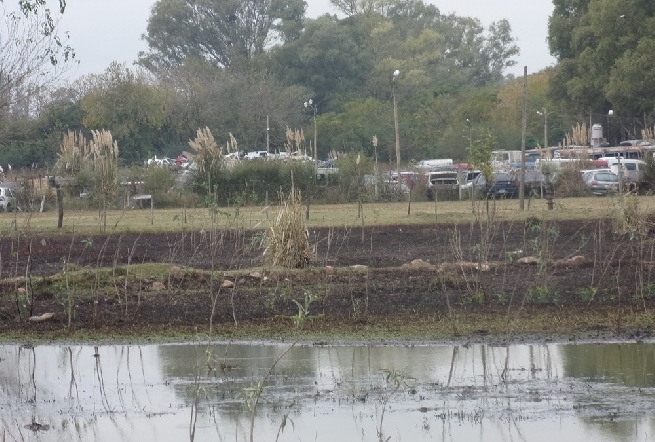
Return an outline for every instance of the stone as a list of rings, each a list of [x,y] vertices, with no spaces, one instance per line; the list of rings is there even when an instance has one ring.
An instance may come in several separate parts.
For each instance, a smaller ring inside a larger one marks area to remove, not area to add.
[[[162,291],[166,289],[166,286],[162,282],[156,281],[152,283],[151,288],[152,291]]]

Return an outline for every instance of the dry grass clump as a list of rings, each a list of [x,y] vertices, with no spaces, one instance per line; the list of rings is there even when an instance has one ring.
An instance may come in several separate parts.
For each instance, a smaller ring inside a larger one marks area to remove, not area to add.
[[[571,132],[566,133],[563,142],[563,146],[586,146],[588,143],[588,131],[586,123],[578,123],[571,128]]]
[[[68,131],[63,137],[58,155],[57,169],[60,173],[69,174],[75,174],[86,167],[90,167],[95,174],[104,183],[116,181],[119,150],[116,140],[114,142],[111,132],[105,130],[97,131],[92,131],[92,140],[88,141],[81,132]]]
[[[198,129],[196,135],[195,139],[189,140],[188,143],[195,153],[194,156],[194,160],[197,165],[199,173],[211,173],[219,166],[223,155],[222,148],[218,146],[208,126],[203,129]]]
[[[615,210],[615,214],[613,218],[613,229],[615,234],[620,235],[627,235],[632,239],[640,238],[648,234],[652,226],[651,226],[645,213],[641,210],[637,196],[632,194],[628,194],[620,199],[618,204]]]
[[[96,176],[99,180],[100,191],[104,194],[109,194],[116,190],[118,173],[118,159],[119,151],[117,143],[113,138],[109,131],[104,130],[100,131],[92,131],[93,138],[88,147],[90,155]]]
[[[312,259],[312,248],[309,242],[309,236],[305,219],[305,209],[302,205],[300,195],[292,188],[290,195],[282,202],[281,207],[269,230],[266,239],[266,248],[263,256],[270,265],[292,268],[305,268]]]
[[[286,131],[286,141],[284,145],[287,155],[291,155],[298,152],[306,155],[305,146],[305,137],[304,133],[302,129],[298,130],[299,129],[293,130],[287,126]]]
[[[89,158],[90,152],[87,142],[84,136],[81,132],[75,132],[69,130],[63,137],[58,155],[58,161],[56,165],[56,168],[59,173],[74,173],[79,171],[87,160]]]

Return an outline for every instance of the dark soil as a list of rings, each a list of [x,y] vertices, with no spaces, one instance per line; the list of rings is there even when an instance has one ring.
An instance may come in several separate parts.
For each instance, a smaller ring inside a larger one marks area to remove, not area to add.
[[[287,270],[264,265],[261,231],[138,233],[85,236],[5,236],[0,239],[0,333],[11,336],[37,332],[60,336],[73,332],[132,333],[169,333],[194,330],[207,331],[210,323],[218,334],[248,329],[259,337],[287,336],[300,329],[309,336],[356,335],[381,339],[411,338],[430,339],[494,336],[538,336],[542,338],[601,336],[649,338],[655,321],[650,312],[655,296],[655,249],[652,237],[631,238],[627,235],[617,235],[610,220],[544,222],[534,219],[525,222],[481,224],[311,229],[310,242],[316,246],[314,259],[308,268]],[[139,264],[162,263],[164,271],[146,273]],[[54,318],[41,322],[29,321],[28,317],[53,312]]]

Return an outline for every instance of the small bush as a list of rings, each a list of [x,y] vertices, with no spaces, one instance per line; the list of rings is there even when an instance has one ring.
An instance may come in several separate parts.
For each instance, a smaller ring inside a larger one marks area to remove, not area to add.
[[[569,197],[584,196],[589,194],[588,190],[584,183],[580,172],[578,168],[570,167],[563,167],[557,174],[554,180],[554,189],[557,195],[561,197]]]
[[[650,225],[645,214],[640,209],[638,197],[634,194],[629,194],[620,198],[618,206],[614,209],[613,227],[614,233],[618,235],[627,235],[631,240],[645,236],[650,231]]]

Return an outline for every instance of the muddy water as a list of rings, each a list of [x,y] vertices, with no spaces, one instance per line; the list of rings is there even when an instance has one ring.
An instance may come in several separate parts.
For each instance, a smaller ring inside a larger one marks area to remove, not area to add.
[[[0,440],[71,441],[240,441],[253,439],[257,441],[488,441],[646,441],[655,439],[655,343],[603,343],[491,346],[486,345],[326,346],[280,344],[231,344],[112,345],[99,347],[75,345],[25,347],[17,345],[0,345]]]

